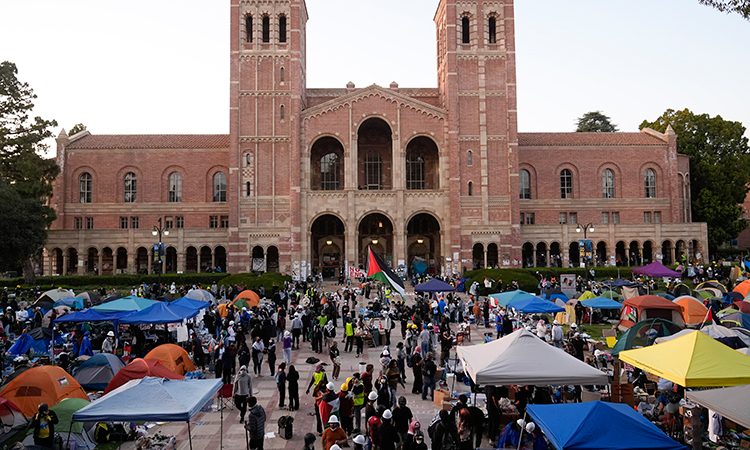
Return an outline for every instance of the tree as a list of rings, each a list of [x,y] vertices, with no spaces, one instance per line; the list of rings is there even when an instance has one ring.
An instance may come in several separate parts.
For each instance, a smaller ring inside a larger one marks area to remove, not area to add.
[[[81,123],[78,123],[71,128],[68,133],[68,136],[72,136],[78,133],[87,129],[85,125]]]
[[[16,65],[7,61],[0,63],[0,180],[3,192],[2,205],[3,239],[8,242],[8,247],[0,247],[0,267],[15,268],[22,265],[27,283],[33,282],[33,267],[31,259],[43,245],[46,233],[39,233],[37,227],[45,230],[55,218],[54,210],[47,205],[52,196],[52,182],[59,172],[59,168],[54,161],[40,156],[48,147],[43,140],[52,137],[51,127],[58,126],[54,120],[45,120],[39,117],[29,118],[34,106],[33,102],[37,97],[27,83],[18,81]]]
[[[699,3],[705,5],[710,6],[722,12],[733,13],[737,13],[746,20],[750,20],[750,0],[699,0]]]
[[[742,218],[742,209],[740,204],[744,202],[750,186],[750,150],[747,139],[744,135],[746,128],[739,122],[728,121],[719,116],[711,117],[707,114],[695,114],[687,109],[679,111],[669,109],[653,122],[643,121],[639,128],[648,127],[664,133],[669,124],[677,134],[677,152],[691,156],[690,164],[692,215],[694,221],[707,223],[709,250],[713,252],[721,245],[734,238],[747,226],[747,221]]]
[[[616,125],[611,124],[611,119],[600,111],[593,111],[585,114],[581,117],[577,119],[577,127],[576,132],[614,132],[618,131]]]

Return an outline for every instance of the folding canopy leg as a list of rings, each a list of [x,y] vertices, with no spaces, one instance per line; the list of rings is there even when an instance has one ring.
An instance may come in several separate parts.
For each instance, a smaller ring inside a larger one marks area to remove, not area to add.
[[[188,420],[188,424],[189,442],[189,446],[190,450],[192,450],[192,440],[191,425],[190,420]]]

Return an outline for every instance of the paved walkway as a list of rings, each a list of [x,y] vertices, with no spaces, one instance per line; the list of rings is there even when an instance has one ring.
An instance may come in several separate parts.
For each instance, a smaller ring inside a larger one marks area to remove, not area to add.
[[[310,395],[304,395],[315,366],[308,364],[304,361],[311,355],[329,363],[326,370],[330,380],[332,367],[327,354],[317,354],[312,351],[309,341],[301,345],[301,350],[293,350],[292,363],[300,374],[300,410],[292,412],[278,409],[278,393],[275,382],[265,361],[264,366],[265,370],[262,377],[253,376],[253,384],[257,399],[267,414],[266,433],[273,432],[276,437],[265,439],[264,449],[302,449],[304,435],[309,432],[317,434],[314,414],[314,403]],[[221,428],[221,412],[198,413],[191,422],[192,442],[192,449],[197,450],[226,448],[231,449],[240,449],[245,447],[245,433],[236,410],[225,409],[223,413],[223,443]],[[361,358],[355,358],[356,353],[343,353],[344,346],[340,341],[344,334],[342,325],[339,319],[337,333],[341,353],[342,367],[339,381],[335,382],[337,392],[342,382],[354,372],[359,371],[359,361],[374,364],[377,372],[379,365],[380,348],[366,348]],[[413,381],[411,369],[407,368],[407,389],[399,387],[398,396],[404,395],[407,399],[407,405],[422,425],[426,435],[426,428],[439,409],[430,400],[422,401],[421,396],[410,393]],[[149,435],[158,432],[177,436],[177,450],[189,450],[188,428],[186,423],[168,423],[149,429]],[[284,415],[294,416],[293,431],[293,439],[287,440],[278,437],[278,418]],[[391,349],[401,340],[399,323],[393,331],[391,341]],[[480,341],[484,328],[478,330],[472,324],[472,335],[475,343]],[[135,449],[135,442],[126,442],[121,448],[128,450]],[[277,364],[283,361],[283,355],[279,348],[277,352]],[[327,291],[334,291],[337,286],[330,284],[323,288]],[[315,448],[321,448],[319,437]],[[425,437],[429,446],[429,436]]]

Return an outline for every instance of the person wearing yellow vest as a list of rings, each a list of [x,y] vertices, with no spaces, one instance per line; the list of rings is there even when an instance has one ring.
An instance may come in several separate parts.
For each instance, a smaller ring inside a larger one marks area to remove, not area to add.
[[[40,446],[47,448],[53,448],[55,432],[54,431],[54,425],[59,422],[57,415],[54,411],[49,410],[47,403],[41,403],[38,407],[38,413],[35,414],[29,427],[33,427],[34,444]]]
[[[346,342],[344,352],[351,352],[353,347],[354,339],[354,327],[353,322],[351,318],[346,318],[345,332]]]
[[[350,384],[351,386],[351,391],[353,395],[353,413],[356,425],[352,433],[361,433],[361,412],[364,406],[365,400],[365,389],[364,384],[360,379],[360,373],[354,373]]]

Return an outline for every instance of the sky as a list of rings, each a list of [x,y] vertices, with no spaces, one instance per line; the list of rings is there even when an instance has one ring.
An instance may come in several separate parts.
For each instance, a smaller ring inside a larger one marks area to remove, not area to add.
[[[229,0],[132,0],[125,2],[98,0],[26,0],[0,2],[0,59],[16,63],[20,80],[28,83],[38,96],[33,114],[59,122],[54,134],[83,122],[92,134],[208,134],[229,132]],[[750,22],[698,4],[698,0],[516,0],[515,12],[518,107],[519,132],[574,132],[577,118],[589,111],[603,111],[621,131],[637,131],[642,120],[654,120],[667,109],[685,109],[750,125]],[[307,57],[308,88],[343,88],[350,80],[358,87],[396,82],[402,87],[437,87],[434,14],[439,0],[308,0]]]

